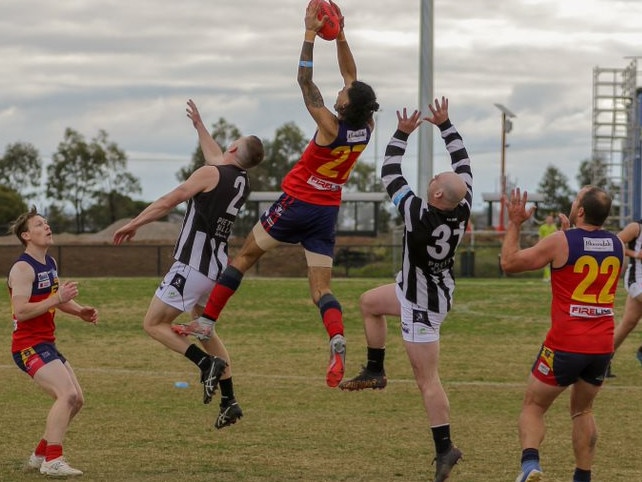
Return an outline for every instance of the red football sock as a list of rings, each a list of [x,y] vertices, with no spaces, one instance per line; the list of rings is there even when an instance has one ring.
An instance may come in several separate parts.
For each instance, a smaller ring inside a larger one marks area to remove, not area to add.
[[[342,316],[342,310],[335,308],[329,308],[324,311],[322,315],[323,322],[327,332],[330,338],[338,334],[343,335],[344,331],[343,321]]]
[[[46,448],[46,452],[45,457],[46,461],[49,461],[57,458],[63,455],[63,448],[61,444],[48,444]]]
[[[37,456],[45,456],[46,454],[47,442],[44,438],[40,440],[40,441],[36,447],[34,453]]]
[[[229,299],[236,291],[219,283],[217,283],[211,292],[204,310],[203,315],[212,320],[218,320],[221,312]]]

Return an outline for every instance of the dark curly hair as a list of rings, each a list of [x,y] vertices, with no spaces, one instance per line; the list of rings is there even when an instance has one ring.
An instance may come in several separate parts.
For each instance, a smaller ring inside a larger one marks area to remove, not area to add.
[[[361,81],[354,80],[347,92],[349,100],[349,104],[340,111],[343,120],[348,124],[352,126],[361,126],[367,123],[372,117],[374,112],[379,111],[379,105],[376,100],[376,96],[371,86]]]

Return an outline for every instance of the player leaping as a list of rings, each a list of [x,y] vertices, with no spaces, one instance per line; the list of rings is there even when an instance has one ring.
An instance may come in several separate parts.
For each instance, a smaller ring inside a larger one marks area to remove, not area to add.
[[[369,142],[374,125],[373,114],[379,108],[373,88],[357,79],[357,68],[343,30],[343,18],[338,6],[332,3],[338,14],[341,26],[336,45],[339,68],[344,84],[337,96],[334,107],[336,114],[326,107],[319,89],[312,80],[314,41],[325,20],[318,20],[318,0],[312,0],[307,7],[305,18],[305,34],[300,56],[297,76],[306,107],[317,125],[317,130],[298,162],[282,181],[283,194],[262,216],[247,238],[240,252],[222,273],[210,296],[202,317],[188,325],[175,325],[175,329],[183,335],[209,333],[228,300],[238,288],[245,272],[253,266],[263,254],[282,243],[301,244],[305,250],[311,296],[319,311],[330,340],[330,359],[326,376],[327,386],[336,387],[343,378],[345,363],[345,340],[341,305],[330,289],[335,239],[335,227],[341,200],[342,189],[359,157]]]

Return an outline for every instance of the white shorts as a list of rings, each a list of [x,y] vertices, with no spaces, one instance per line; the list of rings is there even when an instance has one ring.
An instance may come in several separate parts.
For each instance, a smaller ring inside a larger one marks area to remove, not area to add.
[[[629,296],[633,298],[638,298],[642,293],[642,283],[640,282],[634,282],[636,283],[632,283],[629,285],[625,285],[626,290]]]
[[[193,309],[195,305],[205,306],[210,293],[216,283],[197,270],[176,260],[157,289],[155,295],[166,304],[175,308],[183,312],[189,312]]]
[[[420,307],[406,299],[398,285],[396,285],[396,294],[400,304],[401,316],[401,327],[402,337],[404,341],[416,343],[426,343],[438,341],[439,337],[440,327],[446,316],[446,314],[430,312],[425,308]]]

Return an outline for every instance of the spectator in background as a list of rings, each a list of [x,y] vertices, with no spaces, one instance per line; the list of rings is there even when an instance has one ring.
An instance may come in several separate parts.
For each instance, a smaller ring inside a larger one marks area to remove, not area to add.
[[[550,214],[546,216],[545,221],[538,229],[539,240],[541,240],[547,236],[557,231],[557,227],[555,223],[554,216]],[[543,274],[543,282],[550,282],[551,274],[551,269],[550,264],[544,265]]]

